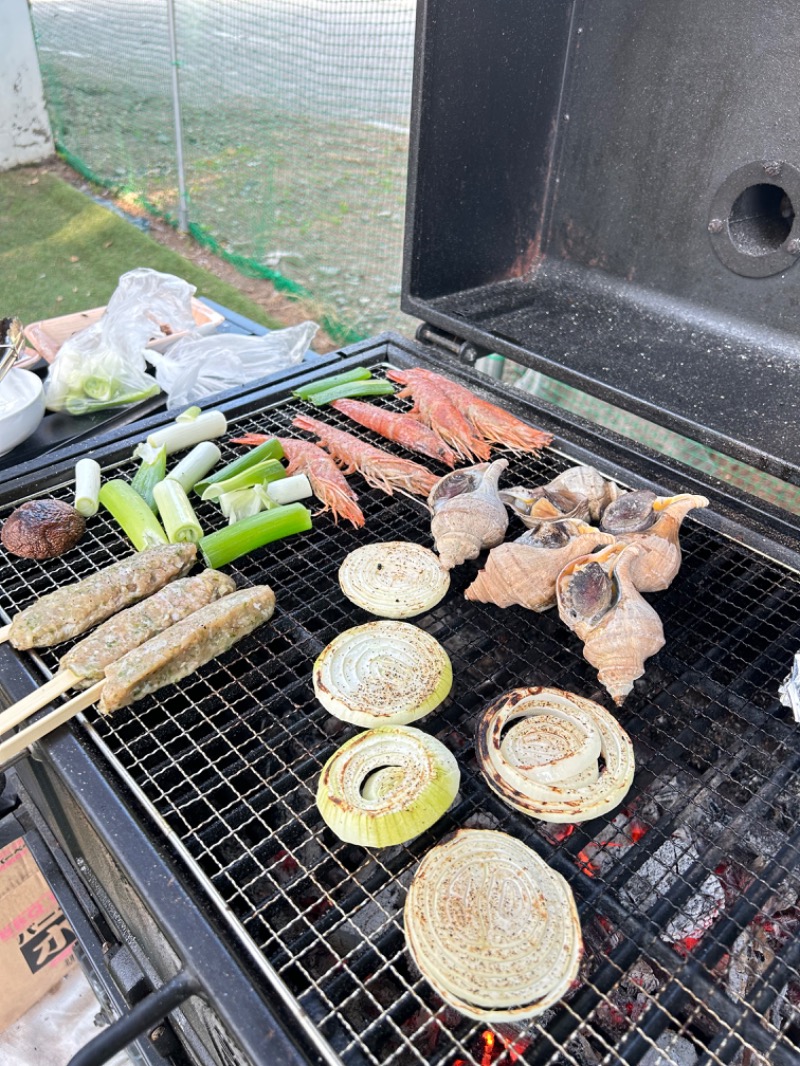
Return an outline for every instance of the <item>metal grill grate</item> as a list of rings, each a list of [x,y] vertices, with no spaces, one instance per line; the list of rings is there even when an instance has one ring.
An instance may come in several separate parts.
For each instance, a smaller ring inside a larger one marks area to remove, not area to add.
[[[355,730],[327,714],[314,699],[310,677],[313,658],[340,631],[370,619],[338,590],[337,569],[347,553],[361,544],[394,538],[430,543],[425,507],[402,497],[388,498],[352,478],[368,520],[360,532],[320,516],[311,533],[274,546],[229,567],[241,584],[268,581],[277,593],[275,621],[187,680],[104,721],[90,711],[91,727],[174,835],[218,905],[229,908],[244,943],[263,954],[340,1059],[351,1066],[423,1062],[453,1066],[631,1063],[784,1063],[800,1061],[798,930],[800,926],[800,875],[795,873],[800,791],[800,746],[787,712],[777,704],[776,689],[800,643],[799,575],[689,519],[683,530],[683,569],[669,591],[648,597],[664,620],[667,642],[617,716],[634,741],[638,774],[622,809],[589,824],[553,827],[516,815],[488,790],[475,764],[473,742],[475,723],[486,704],[515,685],[544,684],[568,689],[610,705],[579,645],[552,611],[542,615],[468,602],[462,596],[476,565],[459,567],[445,602],[414,621],[438,639],[452,658],[456,682],[450,699],[420,724],[455,751],[462,770],[462,789],[452,810],[413,844],[372,853],[340,842],[324,826],[313,804],[317,775],[326,758]],[[446,1008],[414,970],[404,946],[402,907],[406,888],[421,856],[444,836],[462,826],[497,827],[527,842],[568,878],[579,904],[586,948],[580,982],[563,1003],[523,1030],[487,1029]],[[0,603],[10,614],[44,592],[113,561],[126,546],[110,523],[98,515],[75,554],[47,568],[22,559],[8,568]],[[541,484],[571,463],[550,451],[539,459],[513,458],[504,484]],[[236,434],[251,430],[292,436],[290,421],[305,405],[288,403],[231,422]],[[368,439],[376,439],[328,409],[321,417]],[[197,510],[209,528],[220,521],[209,504]],[[48,650],[41,658],[54,671],[58,655]]]

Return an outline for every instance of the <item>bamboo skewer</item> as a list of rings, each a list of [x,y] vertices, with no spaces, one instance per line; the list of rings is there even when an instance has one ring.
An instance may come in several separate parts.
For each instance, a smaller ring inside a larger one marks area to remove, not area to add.
[[[74,686],[100,680],[105,667],[116,661],[145,641],[169,628],[177,622],[235,589],[235,583],[229,577],[210,570],[194,577],[171,583],[144,600],[120,612],[100,625],[95,631],[72,648],[62,660],[60,669],[50,680],[0,714],[0,736],[17,725]]]
[[[0,765],[15,757],[29,746],[72,718],[98,700],[105,685],[105,680],[101,680],[77,695],[55,710],[20,731],[11,738],[0,744]]]
[[[0,735],[13,728],[37,711],[46,706],[59,696],[79,682],[79,677],[70,670],[62,670],[55,674],[51,679],[29,694],[13,704],[0,714]]]
[[[186,615],[183,619],[164,629],[106,666],[106,676],[59,707],[0,744],[0,764],[22,752],[25,748],[103,697],[108,686],[110,699],[104,699],[101,710],[108,714],[166,685],[174,683],[229,649],[240,639],[271,618],[275,607],[274,593],[268,585],[257,585],[227,594]],[[68,681],[66,675],[76,676],[66,667],[43,688],[50,686],[50,694]],[[17,720],[29,711],[17,704],[6,711],[7,721]],[[19,702],[33,706],[37,693]]]

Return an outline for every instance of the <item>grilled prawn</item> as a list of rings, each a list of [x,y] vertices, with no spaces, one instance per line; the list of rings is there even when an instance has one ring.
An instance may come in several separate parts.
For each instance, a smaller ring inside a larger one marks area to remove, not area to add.
[[[463,415],[476,436],[487,445],[502,445],[513,451],[536,452],[552,441],[552,436],[525,423],[501,408],[480,398],[463,386],[431,371],[421,368],[415,368],[410,370],[386,372],[389,378],[408,386],[397,395],[413,395],[416,406],[421,408],[428,390],[435,389],[444,395]],[[442,431],[436,426],[432,426],[438,432]]]
[[[352,399],[334,400],[330,405],[357,423],[410,450],[439,461],[452,468],[456,462],[456,456],[452,449],[435,433],[425,425],[409,415],[395,413],[384,408]]]
[[[387,378],[405,386],[396,394],[400,397],[411,396],[415,402],[410,415],[424,423],[454,450],[459,457],[468,461],[490,459],[490,449],[488,444],[477,436],[462,412],[440,386],[427,378],[424,371],[418,368],[409,370],[387,370]]]
[[[347,519],[357,528],[364,526],[364,516],[358,504],[356,495],[330,456],[318,446],[306,441],[287,438],[278,438],[288,462],[287,475],[302,473],[308,477],[314,495],[323,504],[322,512],[331,511],[335,522],[340,518]],[[272,438],[265,434],[250,433],[243,437],[232,439],[231,443],[258,445]]]
[[[359,472],[371,487],[380,489],[390,495],[396,490],[427,497],[439,479],[436,475],[419,464],[400,458],[364,442],[350,434],[307,416],[298,416],[293,421],[293,426],[315,434],[337,462],[344,467],[344,474]]]

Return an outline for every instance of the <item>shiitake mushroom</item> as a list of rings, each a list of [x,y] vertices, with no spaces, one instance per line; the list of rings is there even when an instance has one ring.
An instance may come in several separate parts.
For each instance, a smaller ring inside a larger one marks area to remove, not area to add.
[[[77,545],[85,530],[85,518],[68,503],[51,499],[27,501],[14,510],[3,525],[0,534],[0,540],[8,552],[21,557],[41,560],[58,557]]]

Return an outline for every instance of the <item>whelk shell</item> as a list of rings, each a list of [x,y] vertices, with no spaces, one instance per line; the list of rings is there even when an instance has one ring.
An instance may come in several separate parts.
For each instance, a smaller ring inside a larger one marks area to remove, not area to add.
[[[568,469],[545,485],[534,488],[516,487],[501,491],[501,498],[521,519],[525,525],[532,526],[540,519],[550,517],[558,518],[567,517],[588,521],[597,521],[609,505],[620,496],[621,491],[615,482],[606,479],[594,468],[587,465],[580,465]],[[550,504],[549,509],[541,505]]]
[[[638,545],[643,551],[630,570],[635,587],[641,592],[654,592],[667,589],[680,569],[682,558],[679,536],[681,524],[691,509],[708,507],[709,500],[702,495],[682,494],[670,497],[657,497],[654,493],[645,490],[624,494],[605,510],[600,528],[615,535],[619,543]]]
[[[545,521],[527,531],[513,541],[501,544],[490,552],[484,568],[464,593],[468,600],[497,604],[501,608],[518,605],[537,612],[544,611],[556,605],[556,580],[563,567],[572,560],[590,553],[598,547],[614,543],[614,537],[574,519],[564,519],[556,522]]]
[[[638,545],[613,544],[593,555],[585,556],[567,564],[555,583],[560,618],[584,643],[583,655],[598,671],[598,678],[617,705],[621,705],[636,680],[644,673],[645,661],[664,646],[663,626],[657,612],[643,599],[634,584],[630,570],[643,551]]]
[[[489,464],[480,464],[452,472],[439,480],[427,499],[432,513],[431,532],[443,566],[449,569],[477,556],[482,549],[496,546],[503,540],[509,521],[507,511],[498,494],[498,479],[508,465],[508,459],[500,458]]]

